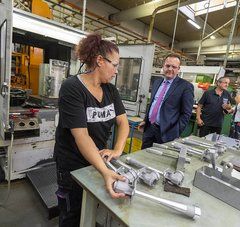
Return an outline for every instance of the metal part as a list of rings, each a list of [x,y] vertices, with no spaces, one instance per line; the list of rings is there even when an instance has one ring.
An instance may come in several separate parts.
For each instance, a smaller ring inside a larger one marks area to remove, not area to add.
[[[219,142],[225,145],[226,147],[227,148],[231,148],[229,149],[237,150],[237,152],[240,148],[240,140],[228,137],[224,135],[218,135],[217,134],[216,142],[220,143]],[[213,137],[215,137],[216,135],[214,134],[210,134],[206,136],[206,140],[208,140],[212,141]]]
[[[182,142],[185,144],[191,145],[199,147],[200,145],[200,147],[209,148],[213,148],[213,147],[217,149],[218,154],[221,154],[225,152],[227,148],[223,142],[219,141],[215,142],[214,144],[204,143],[203,141],[195,140],[191,138],[187,137],[187,138],[182,139]]]
[[[170,157],[171,158],[178,159],[179,157],[179,155],[177,155],[161,151],[159,148],[155,147],[150,147],[152,148],[147,148],[146,151],[150,153],[162,156]],[[190,158],[186,158],[186,163],[190,163],[191,158],[190,160]],[[175,149],[173,150],[179,152],[179,149]]]
[[[204,151],[196,148],[194,148],[190,147],[184,144],[182,144],[178,142],[172,142],[171,144],[173,147],[178,149],[179,150],[183,147],[185,146],[187,149],[188,155],[189,153],[191,154],[195,154],[199,156],[202,156],[203,152]]]
[[[173,171],[169,169],[167,169],[164,171],[163,172],[156,169],[148,166],[130,157],[127,157],[126,160],[126,162],[130,165],[136,166],[137,168],[146,169],[150,170],[151,172],[149,173],[151,177],[150,179],[158,179],[160,178],[159,174],[160,175],[163,177],[164,181],[167,180],[171,183],[175,185],[180,186],[182,185],[184,179],[184,175],[183,172],[179,171]]]
[[[181,150],[180,150],[177,163],[176,170],[181,171],[185,172],[183,171],[185,171],[185,165],[187,157],[186,158],[187,153],[187,149],[185,148],[181,148]]]
[[[234,207],[239,210],[240,210],[240,180],[236,178],[232,177],[232,165],[228,163],[224,165],[222,172],[217,168],[215,169],[205,166],[196,171],[193,183],[194,186],[204,191],[217,198]]]
[[[123,162],[119,160],[114,159],[114,160],[112,161],[114,165],[115,164],[120,165],[120,169],[122,167],[126,169],[127,170],[136,171],[137,175],[138,175],[140,180],[146,184],[151,187],[155,186],[158,181],[160,178],[160,176],[158,172],[151,170],[146,167],[143,167],[138,170],[135,170]],[[113,171],[120,173],[118,169]]]
[[[196,219],[200,217],[201,215],[201,209],[197,206],[191,205],[187,205],[173,201],[164,199],[150,195],[146,193],[136,190],[135,189],[135,194],[143,198],[145,198],[163,205],[173,209],[182,213],[188,217],[194,219]]]
[[[167,170],[165,170],[164,173],[164,179],[168,180],[171,183],[178,186],[181,186],[183,182],[184,178],[184,173],[178,170],[174,172]]]
[[[218,152],[217,148],[213,147],[209,148],[203,150],[191,147],[189,145],[178,143],[180,142],[173,142],[172,145],[176,148],[180,149],[185,146],[187,149],[188,154],[196,155],[205,161],[210,162],[212,162],[213,157],[213,153],[216,153],[214,154],[214,158],[215,160],[218,156]]]
[[[139,177],[138,173],[132,169],[129,170],[129,171],[122,175],[127,179],[124,181],[118,181],[114,182],[113,187],[114,191],[119,193],[123,193],[130,196],[136,195],[150,200],[173,209],[181,213],[190,218],[195,219],[201,216],[201,210],[199,207],[192,205],[187,205],[173,201],[156,197],[140,191],[136,190],[136,187],[137,181]]]

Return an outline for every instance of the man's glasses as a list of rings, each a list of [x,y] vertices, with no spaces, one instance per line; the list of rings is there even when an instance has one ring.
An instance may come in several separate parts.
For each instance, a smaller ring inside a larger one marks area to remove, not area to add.
[[[167,68],[173,67],[171,68],[174,69],[174,70],[179,68],[179,66],[177,66],[166,64],[167,65],[163,65]]]
[[[118,68],[119,64],[117,63],[118,64],[114,64],[112,61],[105,57],[102,58],[104,59],[110,63],[115,67],[113,68]]]

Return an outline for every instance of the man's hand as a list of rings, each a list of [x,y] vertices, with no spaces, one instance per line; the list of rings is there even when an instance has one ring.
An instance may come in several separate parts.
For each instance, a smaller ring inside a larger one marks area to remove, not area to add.
[[[147,122],[143,121],[138,125],[138,131],[143,132],[144,131],[144,127],[146,123]]]
[[[104,150],[100,150],[99,152],[102,158],[106,160],[108,162],[113,158],[117,159],[122,153],[122,151],[113,150],[107,149],[102,149]]]
[[[198,126],[203,126],[204,124],[204,123],[201,118],[198,118],[197,121]]]
[[[107,190],[111,197],[115,199],[118,198],[122,198],[127,196],[123,193],[118,193],[114,192],[113,187],[114,182],[119,180],[121,181],[125,181],[125,178],[123,176],[119,175],[113,171],[108,169],[103,175],[103,177],[105,181],[106,190]]]
[[[224,110],[231,110],[232,106],[231,108],[231,104],[223,104],[222,107]]]

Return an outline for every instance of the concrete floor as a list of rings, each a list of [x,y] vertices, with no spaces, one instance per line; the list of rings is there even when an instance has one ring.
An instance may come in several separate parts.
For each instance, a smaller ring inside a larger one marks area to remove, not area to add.
[[[19,180],[11,181],[11,193],[8,201],[5,207],[0,207],[0,226],[3,227],[53,227],[58,226],[58,217],[48,220],[48,214],[46,209],[43,205],[40,198],[34,190],[32,186],[27,179],[23,179]],[[2,203],[7,194],[7,185],[5,182],[0,184],[0,203]]]

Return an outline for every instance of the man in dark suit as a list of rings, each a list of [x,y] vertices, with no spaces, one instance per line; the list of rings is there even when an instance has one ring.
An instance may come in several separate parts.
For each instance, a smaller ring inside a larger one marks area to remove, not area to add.
[[[150,105],[145,117],[144,121],[139,124],[139,130],[144,130],[142,144],[142,149],[150,147],[155,143],[163,143],[174,140],[179,137],[184,130],[188,123],[191,116],[194,100],[194,89],[192,84],[178,76],[180,68],[181,60],[179,54],[169,54],[165,59],[163,64],[163,68],[164,78],[160,78],[154,82],[152,90],[151,97]]]

